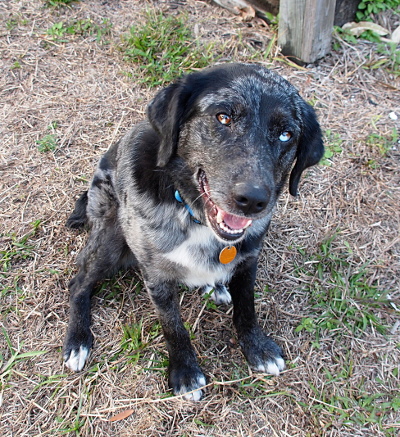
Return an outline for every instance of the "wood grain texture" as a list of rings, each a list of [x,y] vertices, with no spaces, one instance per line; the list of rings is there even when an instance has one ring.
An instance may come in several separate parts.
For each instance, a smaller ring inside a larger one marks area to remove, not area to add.
[[[281,47],[284,54],[304,63],[312,63],[321,58],[330,51],[331,37],[334,19],[336,0],[280,0],[280,14],[278,38],[278,42]]]

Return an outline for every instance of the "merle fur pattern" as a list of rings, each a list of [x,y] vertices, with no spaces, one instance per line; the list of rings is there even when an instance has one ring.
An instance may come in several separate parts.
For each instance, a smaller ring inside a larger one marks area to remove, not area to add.
[[[214,289],[213,297],[219,303],[233,303],[233,321],[242,350],[250,366],[256,370],[276,374],[284,369],[283,354],[280,347],[260,329],[256,316],[253,291],[256,275],[257,261],[276,201],[290,172],[289,191],[295,196],[302,171],[317,163],[323,155],[321,131],[313,109],[300,97],[296,89],[281,76],[260,66],[245,64],[225,64],[185,76],[159,92],[148,107],[147,120],[135,126],[101,158],[89,189],[77,200],[75,209],[66,224],[72,228],[90,227],[88,243],[78,257],[79,271],[70,283],[70,319],[63,352],[65,362],[73,371],[80,371],[86,362],[92,343],[90,324],[90,299],[96,284],[123,268],[136,267],[142,274],[145,285],[160,319],[169,355],[169,383],[175,394],[182,394],[186,399],[200,400],[206,381],[181,318],[178,296],[178,284],[201,288],[206,292]],[[239,219],[252,220],[250,227],[242,230],[234,230],[232,235],[221,230],[214,216],[217,210],[215,204],[229,218],[230,213]],[[226,246],[236,246],[238,255],[230,264],[221,264],[218,253]],[[173,196],[177,189],[194,216]]]

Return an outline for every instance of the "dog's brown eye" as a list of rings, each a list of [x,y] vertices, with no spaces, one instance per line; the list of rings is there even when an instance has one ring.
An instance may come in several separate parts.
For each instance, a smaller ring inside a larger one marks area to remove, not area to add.
[[[291,132],[285,131],[284,132],[283,131],[279,137],[279,140],[283,142],[285,142],[289,141],[292,136]]]
[[[232,120],[231,116],[228,115],[224,113],[220,113],[216,115],[218,120],[221,124],[229,126],[231,124]]]

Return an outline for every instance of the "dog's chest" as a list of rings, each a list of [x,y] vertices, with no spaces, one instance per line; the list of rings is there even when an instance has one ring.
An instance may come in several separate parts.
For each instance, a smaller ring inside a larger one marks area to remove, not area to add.
[[[208,285],[213,286],[218,283],[224,283],[228,282],[237,264],[237,258],[228,264],[222,264],[219,260],[219,254],[224,247],[223,243],[219,242],[208,227],[200,225],[193,228],[190,232],[188,238],[171,251],[162,255],[169,261],[180,267],[181,281],[190,287],[198,287]]]

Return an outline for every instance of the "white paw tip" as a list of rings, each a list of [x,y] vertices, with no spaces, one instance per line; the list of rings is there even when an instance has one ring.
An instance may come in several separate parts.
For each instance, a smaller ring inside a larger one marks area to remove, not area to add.
[[[255,370],[265,373],[277,376],[281,373],[280,372],[284,370],[285,366],[284,360],[281,358],[275,358],[275,360],[273,361],[269,361],[265,363],[258,365],[257,369]]]
[[[199,389],[189,393],[183,395],[183,399],[196,402],[200,401],[203,395],[203,391],[200,389]]]
[[[203,396],[203,390],[199,388],[200,389],[195,389],[195,387],[202,387],[206,385],[206,380],[204,376],[200,376],[195,382],[192,387],[188,386],[181,386],[180,390],[174,394],[178,395],[182,395],[183,399],[190,401],[194,401],[195,402],[200,401]]]
[[[64,357],[65,359],[65,363],[67,367],[76,372],[81,371],[84,366],[89,353],[89,349],[84,346],[81,345],[78,352],[72,351],[69,356],[70,357]]]
[[[283,358],[276,358],[276,360],[275,360],[277,364],[279,370],[282,371],[284,370],[286,366],[285,367],[285,362]]]
[[[217,305],[226,304],[230,304],[232,301],[231,296],[226,287],[224,286],[218,286],[214,288],[210,286],[206,286],[203,293],[204,295],[208,294],[212,291],[211,295],[210,293],[210,297]]]
[[[202,288],[202,292],[203,296],[205,296],[210,293],[213,289],[213,287],[209,286],[205,286]]]

